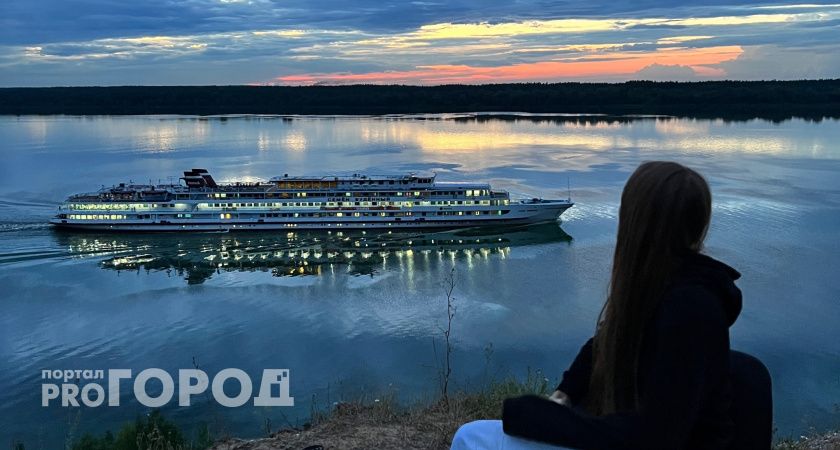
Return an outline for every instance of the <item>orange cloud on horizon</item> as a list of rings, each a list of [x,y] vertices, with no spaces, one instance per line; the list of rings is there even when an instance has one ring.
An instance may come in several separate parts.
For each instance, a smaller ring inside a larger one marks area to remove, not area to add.
[[[277,77],[274,82],[291,85],[366,83],[371,84],[398,83],[411,84],[471,84],[495,82],[550,81],[572,78],[620,76],[632,75],[653,64],[668,66],[688,66],[699,76],[725,76],[725,70],[714,65],[735,59],[744,52],[741,46],[718,46],[703,48],[688,48],[680,47],[664,48],[649,52],[620,52],[591,55],[572,59],[544,61],[497,66],[483,67],[464,65],[436,65],[418,66],[414,70],[359,73],[324,73],[292,75]]]

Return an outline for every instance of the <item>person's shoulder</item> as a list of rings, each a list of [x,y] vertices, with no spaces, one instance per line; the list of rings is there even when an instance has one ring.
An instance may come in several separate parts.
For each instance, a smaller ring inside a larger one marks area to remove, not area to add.
[[[708,318],[725,317],[725,312],[721,299],[711,288],[701,283],[681,283],[670,286],[667,290],[660,306],[664,316],[676,319],[684,319],[691,320],[704,317]]]
[[[740,289],[735,285],[735,281],[740,277],[740,273],[728,265],[706,255],[697,253],[686,256],[666,290],[662,305],[665,309],[677,314],[712,318],[716,319],[722,316],[727,325],[733,324],[740,313],[742,306],[742,295]]]

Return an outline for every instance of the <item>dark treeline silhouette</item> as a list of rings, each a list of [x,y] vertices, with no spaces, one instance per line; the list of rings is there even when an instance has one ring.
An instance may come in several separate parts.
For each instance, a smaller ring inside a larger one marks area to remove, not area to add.
[[[619,83],[538,83],[518,84],[422,86],[382,85],[315,86],[303,87],[275,86],[155,86],[8,88],[0,89],[0,114],[69,114],[73,115],[178,114],[210,115],[223,114],[344,114],[348,115],[509,111],[539,113],[628,114],[649,114],[738,119],[761,118],[780,120],[795,117],[819,120],[825,117],[840,117],[840,79],[831,80],[668,82],[634,81]]]

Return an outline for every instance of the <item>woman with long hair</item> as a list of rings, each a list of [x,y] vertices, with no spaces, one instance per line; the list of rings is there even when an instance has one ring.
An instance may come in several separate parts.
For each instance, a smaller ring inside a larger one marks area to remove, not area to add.
[[[730,350],[729,329],[739,315],[742,304],[741,292],[734,284],[741,274],[727,265],[701,253],[711,217],[712,197],[707,183],[698,172],[673,162],[647,162],[638,167],[628,180],[621,197],[617,237],[608,294],[599,317],[594,336],[585,343],[556,390],[549,398],[531,395],[505,400],[502,421],[475,421],[461,427],[453,439],[452,449],[555,449],[559,446],[578,449],[688,449],[771,448],[771,421],[770,382],[766,368],[755,358]]]

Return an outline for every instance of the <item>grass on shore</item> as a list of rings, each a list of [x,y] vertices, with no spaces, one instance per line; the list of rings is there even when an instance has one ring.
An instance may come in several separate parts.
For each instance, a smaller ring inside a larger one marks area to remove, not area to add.
[[[774,450],[840,450],[840,431],[832,431],[822,434],[813,434],[801,437],[797,440],[790,438],[786,438],[779,441],[774,445]]]
[[[547,395],[555,387],[539,371],[530,373],[524,382],[513,378],[493,383],[476,393],[458,393],[449,395],[448,400],[440,399],[434,402],[406,408],[400,407],[393,396],[377,400],[371,403],[340,403],[331,412],[314,417],[310,425],[304,429],[280,431],[265,439],[249,440],[230,439],[217,442],[211,449],[218,450],[250,450],[303,449],[309,446],[320,445],[327,449],[448,449],[453,435],[459,426],[472,420],[500,418],[502,402],[506,398],[531,393]]]

